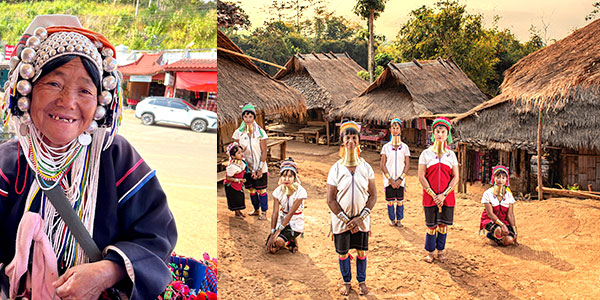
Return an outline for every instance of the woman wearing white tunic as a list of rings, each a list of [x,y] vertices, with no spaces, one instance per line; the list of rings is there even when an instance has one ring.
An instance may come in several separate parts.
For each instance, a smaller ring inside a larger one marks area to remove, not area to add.
[[[234,133],[232,137],[233,141],[238,143],[244,149],[244,155],[249,171],[245,175],[245,187],[249,193],[254,210],[250,215],[258,215],[260,220],[266,220],[266,212],[268,208],[267,186],[268,182],[268,166],[266,162],[267,156],[266,141],[268,137],[266,133],[255,121],[256,115],[255,107],[249,103],[242,108],[242,115],[243,121],[238,129]]]
[[[340,151],[341,159],[334,164],[330,169],[327,182],[328,188],[327,203],[331,211],[331,227],[334,238],[335,247],[339,257],[340,270],[345,284],[341,290],[342,295],[348,295],[351,290],[351,269],[349,249],[357,249],[356,265],[357,271],[357,280],[359,284],[359,295],[368,295],[368,289],[365,283],[367,262],[366,257],[370,227],[370,211],[374,207],[377,196],[373,169],[365,160],[359,157],[359,126],[355,123],[350,121],[342,124],[340,129],[342,144]]]
[[[307,191],[301,186],[297,176],[297,164],[290,158],[281,163],[279,185],[272,194],[274,198],[273,203],[273,213],[271,221],[271,233],[267,240],[267,251],[274,253],[284,246],[292,252],[298,251],[297,237],[303,233],[304,229],[304,201],[307,197]]]
[[[391,121],[390,127],[391,137],[390,141],[383,146],[381,152],[381,161],[380,165],[383,175],[384,190],[387,203],[388,216],[390,220],[389,225],[402,227],[401,221],[404,217],[404,208],[403,203],[407,173],[410,168],[410,151],[407,145],[401,141],[401,127],[402,121],[396,118]]]

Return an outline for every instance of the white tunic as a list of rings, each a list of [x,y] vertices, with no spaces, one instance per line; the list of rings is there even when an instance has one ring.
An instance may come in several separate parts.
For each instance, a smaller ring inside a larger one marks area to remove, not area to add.
[[[426,165],[428,168],[439,163],[446,165],[451,168],[458,165],[458,161],[456,155],[452,150],[446,149],[442,156],[440,160],[436,153],[433,149],[433,146],[424,149],[419,158],[419,165]]]
[[[484,192],[481,202],[482,204],[489,203],[494,207],[501,205],[504,207],[508,208],[510,205],[515,203],[515,199],[510,191],[506,191],[506,192],[501,202],[494,193],[494,187],[491,187]]]
[[[272,194],[274,198],[278,200],[280,207],[277,224],[280,225],[288,213],[294,214],[291,218],[289,224],[292,229],[297,232],[304,232],[304,216],[303,212],[304,208],[304,201],[307,197],[307,192],[303,187],[299,185],[296,191],[289,196],[285,194],[283,190],[283,186],[280,185],[274,190]],[[301,201],[299,208],[294,212],[290,212],[293,206],[296,201]]]
[[[370,179],[374,179],[374,173],[372,168],[364,159],[360,158],[361,162],[356,168],[353,176],[347,167],[343,166],[340,160],[333,165],[330,170],[328,176],[327,184],[337,188],[336,200],[340,205],[343,211],[351,218],[359,215],[361,211],[366,205],[369,196],[368,187]],[[337,235],[348,230],[347,226],[331,211],[331,218],[332,232]],[[370,232],[370,216],[368,216],[359,227],[359,230],[363,232]]]
[[[246,163],[242,160],[240,165],[234,163],[230,163],[226,168],[226,175],[230,177],[232,177],[237,174],[245,170],[246,166]]]
[[[391,142],[388,142],[382,147],[381,154],[386,156],[386,167],[390,175],[391,179],[397,180],[404,173],[406,173],[405,168],[405,157],[410,156],[410,152],[408,146],[403,142],[395,149]],[[384,174],[383,178],[384,186],[385,187],[389,186],[389,181]],[[403,187],[406,185],[404,180],[401,185]]]
[[[266,140],[268,137],[266,133],[263,129],[256,125],[251,138],[247,132],[240,132],[240,130],[236,129],[232,137],[233,139],[238,140],[238,143],[243,147],[245,147],[244,158],[249,167],[250,172],[254,172],[258,167],[260,163],[261,154],[260,141],[262,140]],[[263,163],[262,174],[268,172],[268,167],[266,163]],[[262,132],[262,138],[260,137]]]

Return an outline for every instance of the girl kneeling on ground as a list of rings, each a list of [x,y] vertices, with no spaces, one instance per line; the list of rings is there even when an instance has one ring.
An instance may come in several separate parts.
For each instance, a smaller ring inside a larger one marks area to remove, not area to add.
[[[494,185],[484,192],[481,202],[485,208],[481,217],[480,229],[484,229],[488,232],[486,236],[493,242],[502,246],[517,244],[517,233],[513,207],[515,200],[509,188],[508,168],[501,165],[493,168],[492,173],[492,177],[491,184]]]
[[[273,212],[271,222],[271,232],[267,240],[267,252],[275,253],[284,246],[292,252],[298,251],[297,237],[303,233],[304,227],[304,201],[307,197],[307,192],[300,184],[298,177],[297,166],[293,159],[289,158],[281,163],[279,185],[272,194],[274,198],[273,203]]]

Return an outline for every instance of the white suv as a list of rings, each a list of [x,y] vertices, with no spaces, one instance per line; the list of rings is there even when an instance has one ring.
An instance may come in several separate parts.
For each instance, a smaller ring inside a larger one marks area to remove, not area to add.
[[[144,125],[151,125],[155,123],[167,123],[183,125],[189,127],[194,131],[199,132],[203,132],[209,129],[217,129],[217,113],[206,110],[197,109],[187,102],[179,98],[157,97],[153,96],[146,98],[137,104],[135,112],[135,116],[141,120]]]

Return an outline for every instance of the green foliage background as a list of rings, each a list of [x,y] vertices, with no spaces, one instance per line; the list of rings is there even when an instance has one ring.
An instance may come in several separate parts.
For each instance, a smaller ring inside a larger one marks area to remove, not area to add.
[[[182,0],[153,0],[149,6],[149,0],[140,0],[137,18],[135,14],[136,8],[136,0],[77,1],[69,0],[59,0],[57,1],[12,1],[0,3],[0,39],[3,44],[15,44],[23,32],[36,15],[49,14],[69,14],[78,16],[82,24],[85,28],[104,34],[113,45],[125,44],[129,49],[144,50],[185,48],[190,42],[194,42],[193,48],[216,48],[216,1]]]
[[[415,7],[409,14],[409,20],[397,28],[398,33],[394,40],[388,41],[374,33],[375,63],[374,76],[378,76],[389,62],[399,63],[414,60],[427,60],[441,58],[452,58],[485,94],[492,96],[498,95],[504,71],[526,55],[546,46],[537,30],[532,25],[530,40],[522,42],[508,29],[502,29],[497,26],[498,16],[493,21],[491,26],[485,26],[482,15],[469,13],[465,5],[455,0],[442,0],[428,6]],[[368,33],[365,21],[358,24],[350,21],[329,11],[316,0],[306,1],[308,9],[314,9],[314,16],[305,18],[294,9],[294,1],[286,0],[274,0],[272,6],[267,9],[267,13],[273,17],[262,25],[251,30],[242,30],[236,27],[222,29],[246,54],[282,65],[296,53],[327,52],[348,53],[358,64],[367,70],[367,47]],[[279,69],[259,63],[259,66],[274,75]],[[368,79],[368,72],[361,71],[358,75],[364,79]],[[356,3],[371,1],[360,0]]]

